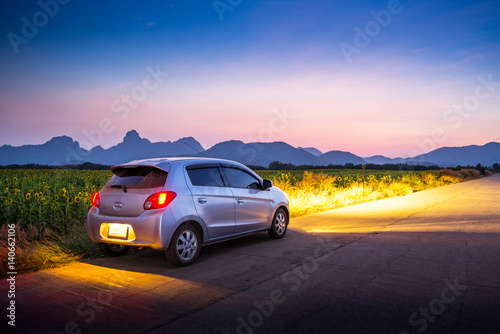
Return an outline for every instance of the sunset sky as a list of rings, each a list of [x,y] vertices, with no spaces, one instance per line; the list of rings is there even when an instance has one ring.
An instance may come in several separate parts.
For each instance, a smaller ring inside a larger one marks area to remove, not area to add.
[[[224,140],[261,141],[284,141],[294,146],[315,147],[322,151],[343,150],[362,156],[381,154],[391,157],[417,155],[442,146],[460,146],[500,141],[500,1],[328,1],[202,0],[88,1],[42,0],[38,1],[14,1],[2,4],[0,56],[0,145],[42,144],[55,136],[68,135],[87,148],[98,145],[108,148],[120,142],[127,131],[134,129],[142,136],[152,141],[167,141],[192,136],[206,148]]]

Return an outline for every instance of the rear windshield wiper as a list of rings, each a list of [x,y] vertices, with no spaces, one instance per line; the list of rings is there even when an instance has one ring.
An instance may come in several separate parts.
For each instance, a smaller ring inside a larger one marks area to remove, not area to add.
[[[126,193],[127,191],[127,189],[125,185],[111,185],[110,188],[121,188],[123,191],[124,192]]]

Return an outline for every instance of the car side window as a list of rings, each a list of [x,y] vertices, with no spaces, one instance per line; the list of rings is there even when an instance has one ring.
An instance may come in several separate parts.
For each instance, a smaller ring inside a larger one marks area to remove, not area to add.
[[[201,168],[191,169],[187,170],[187,172],[191,181],[192,185],[197,186],[225,187],[218,167],[207,167],[205,168]]]
[[[228,167],[224,167],[224,170],[229,180],[230,186],[234,188],[260,189],[260,184],[259,180],[252,175],[242,170]]]

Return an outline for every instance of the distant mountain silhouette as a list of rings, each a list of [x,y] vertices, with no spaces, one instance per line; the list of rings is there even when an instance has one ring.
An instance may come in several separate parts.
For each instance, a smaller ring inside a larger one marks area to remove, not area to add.
[[[215,158],[220,158],[234,160],[246,164],[268,167],[271,162],[278,161],[282,163],[290,163],[296,165],[328,165],[325,161],[302,149],[295,148],[290,145],[283,142],[261,143],[248,143],[246,144],[241,141],[234,140],[219,143],[202,153],[197,155]]]
[[[319,156],[323,154],[321,151],[313,147],[304,148],[302,147],[298,147],[298,149],[301,149],[314,155],[319,157]]]
[[[482,146],[474,145],[459,147],[445,147],[434,150],[428,153],[408,158],[388,158],[380,155],[364,158],[368,163],[379,164],[410,164],[415,165],[419,164],[424,166],[429,165],[437,165],[443,167],[468,166],[474,166],[479,163],[485,166],[491,166],[495,163],[500,163],[500,143],[496,142],[491,142]]]
[[[377,164],[393,164],[404,163],[405,159],[403,158],[390,158],[380,155],[374,155],[376,156],[366,157],[362,158],[368,163]]]
[[[322,160],[326,161],[327,164],[340,165],[344,165],[347,163],[351,163],[356,165],[361,164],[366,164],[366,161],[358,156],[355,155],[349,152],[339,151],[334,150],[325,153],[320,156]]]
[[[133,160],[147,158],[163,157],[185,155],[193,155],[205,151],[201,144],[191,137],[182,138],[174,142],[159,142],[151,143],[147,138],[141,138],[135,130],[128,131],[122,142],[106,150],[102,149],[100,146],[92,148],[90,156],[90,162],[112,164],[124,163]]]
[[[18,147],[14,147],[10,145],[4,145],[0,147],[0,165],[17,164],[24,164],[33,163],[49,165],[65,162],[67,150],[77,151],[80,150],[79,143],[75,141],[71,138],[66,136],[62,136],[58,137],[55,137],[43,144],[39,145],[25,145]]]
[[[67,136],[55,137],[42,145],[25,145],[17,147],[6,145],[0,146],[0,165],[22,164],[41,164],[45,165],[76,164],[86,162],[108,165],[114,165],[138,159],[146,158],[176,156],[202,156],[234,160],[250,165],[268,167],[270,163],[275,161],[297,165],[312,165],[323,166],[331,164],[336,165],[373,163],[374,164],[395,164],[399,163],[410,164],[449,166],[466,165],[474,166],[480,163],[485,166],[491,166],[495,163],[500,163],[500,143],[492,142],[482,146],[474,145],[459,147],[444,147],[412,158],[389,158],[379,155],[363,158],[348,152],[332,150],[323,154],[315,148],[296,148],[284,142],[260,143],[246,143],[236,140],[221,142],[206,150],[192,137],[185,137],[173,142],[152,142],[145,138],[141,138],[136,130],[128,131],[122,142],[107,149],[97,146],[89,150],[81,148],[78,142]]]
[[[416,162],[423,161],[429,161],[445,167],[461,165],[461,166],[465,166],[469,165],[474,166],[480,163],[485,166],[491,166],[495,163],[500,163],[500,143],[496,142],[491,142],[482,146],[474,145],[459,147],[445,147],[437,149],[426,154],[420,155],[410,159]]]
[[[174,142],[160,142],[152,143],[147,139],[141,138],[135,129],[127,133],[122,142],[108,149],[103,149],[100,145],[88,150],[80,147],[79,143],[66,136],[52,138],[51,140],[41,145],[25,145],[18,147],[7,145],[0,146],[0,165],[19,164],[26,164],[30,163],[54,165],[57,164],[69,164],[87,162],[110,165],[122,163],[137,159],[155,157],[187,155],[193,155],[204,150],[200,143],[191,137],[182,138]]]

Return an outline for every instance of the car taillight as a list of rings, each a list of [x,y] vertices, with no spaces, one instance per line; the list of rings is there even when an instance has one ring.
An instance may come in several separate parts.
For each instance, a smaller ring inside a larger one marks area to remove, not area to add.
[[[91,195],[91,197],[92,205],[97,208],[101,207],[100,206],[100,199],[99,192],[97,192]]]
[[[164,192],[159,192],[152,195],[148,197],[144,204],[144,210],[158,209],[166,207],[176,196],[176,192],[166,191]]]

